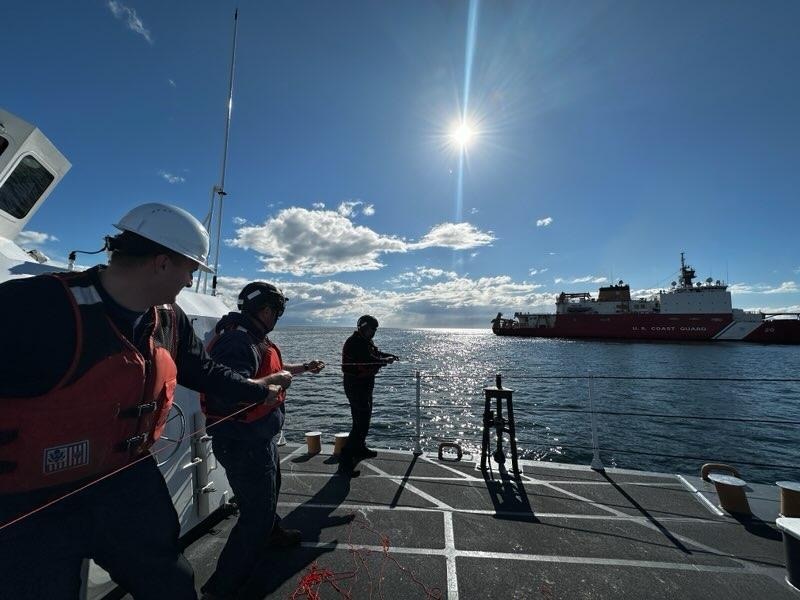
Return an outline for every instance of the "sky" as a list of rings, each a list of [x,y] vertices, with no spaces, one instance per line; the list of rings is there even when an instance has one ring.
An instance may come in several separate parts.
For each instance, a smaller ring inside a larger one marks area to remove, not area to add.
[[[137,204],[156,201],[179,205],[202,219],[208,211],[212,187],[220,181],[234,10],[239,7],[238,41],[219,265],[219,293],[230,300],[248,280],[275,281],[290,299],[282,324],[350,326],[361,313],[373,313],[387,326],[486,327],[497,312],[552,311],[559,291],[595,291],[599,285],[623,279],[640,295],[669,286],[677,277],[681,251],[700,276],[728,281],[737,308],[800,311],[798,220],[800,213],[800,81],[798,77],[800,4],[794,1],[619,1],[411,0],[402,2],[274,0],[85,0],[74,2],[4,2],[4,54],[0,106],[39,127],[74,165],[17,241],[63,262],[70,249],[97,250],[120,216]],[[465,144],[453,132],[464,123],[473,134]]]

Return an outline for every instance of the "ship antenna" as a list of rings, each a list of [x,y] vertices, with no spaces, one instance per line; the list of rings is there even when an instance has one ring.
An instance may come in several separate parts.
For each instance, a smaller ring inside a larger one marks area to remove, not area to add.
[[[225,181],[227,162],[230,126],[231,121],[235,65],[238,25],[238,6],[234,15],[234,26],[229,79],[229,90],[226,115],[223,152],[220,180],[218,185],[214,186],[212,193],[212,208],[208,220],[209,226],[213,219],[213,207],[214,193],[217,197],[219,208],[217,218],[217,227],[215,241],[214,273],[212,279],[212,286],[211,295],[216,296],[217,278],[219,263],[219,256],[221,241],[221,227],[223,215],[223,201],[226,194],[225,189]],[[207,276],[204,286],[204,293],[206,292]]]

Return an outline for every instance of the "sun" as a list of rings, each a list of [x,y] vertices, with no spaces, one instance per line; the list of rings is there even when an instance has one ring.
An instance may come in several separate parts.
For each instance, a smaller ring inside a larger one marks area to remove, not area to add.
[[[453,143],[461,149],[465,149],[474,139],[476,136],[476,131],[468,122],[462,121],[452,128],[450,136]]]

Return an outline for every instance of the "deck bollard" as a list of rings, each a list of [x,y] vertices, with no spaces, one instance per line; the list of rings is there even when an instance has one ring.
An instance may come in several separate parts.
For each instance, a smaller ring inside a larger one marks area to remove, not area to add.
[[[321,431],[310,431],[305,433],[306,440],[307,444],[307,455],[315,455],[321,452]]]
[[[335,433],[334,445],[334,449],[333,456],[339,456],[347,441],[349,434],[345,432]]]
[[[787,583],[796,590],[800,592],[800,518],[791,518],[781,517],[776,520],[776,526],[782,531],[784,544],[786,567],[787,574],[786,579]]]
[[[775,483],[780,489],[780,515],[783,517],[800,517],[800,483],[788,481],[780,481]]]
[[[702,480],[713,482],[722,509],[733,515],[744,516],[753,516],[745,492],[747,483],[739,477],[739,472],[733,467],[720,463],[707,463],[701,466],[700,476]],[[713,471],[727,471],[729,475],[718,473]]]

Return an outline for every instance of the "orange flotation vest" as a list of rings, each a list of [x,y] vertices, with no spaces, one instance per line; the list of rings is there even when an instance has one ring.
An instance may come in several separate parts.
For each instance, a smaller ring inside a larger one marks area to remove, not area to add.
[[[238,422],[251,423],[270,414],[285,401],[285,390],[281,390],[275,401],[257,404],[246,410],[241,410],[252,403],[240,403],[231,408],[226,414],[218,411],[209,405],[205,394],[200,395],[201,408],[206,417],[207,427],[227,417]],[[284,368],[279,347],[267,339],[265,339],[254,343],[259,354],[259,366],[252,378],[257,379],[280,371]],[[229,331],[238,330],[245,331],[252,339],[253,335],[244,327],[239,325],[227,328],[215,335],[208,344],[206,350],[210,354],[213,347],[222,335]],[[233,416],[229,417],[232,413],[238,413]]]
[[[87,274],[50,274],[61,282],[72,305],[76,326],[76,343],[72,362],[66,374],[53,389],[35,398],[0,398],[0,493],[26,492],[103,475],[126,465],[144,454],[161,435],[172,403],[177,382],[177,370],[174,357],[177,347],[176,319],[173,307],[168,305],[150,309],[154,327],[147,341],[150,356],[145,357],[122,335],[107,315],[100,295]]]

